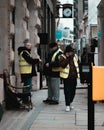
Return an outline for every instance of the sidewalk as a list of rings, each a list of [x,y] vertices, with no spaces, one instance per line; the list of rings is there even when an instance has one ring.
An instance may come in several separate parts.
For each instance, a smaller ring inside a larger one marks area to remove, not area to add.
[[[0,123],[0,130],[87,130],[87,89],[77,89],[76,91],[76,95],[73,103],[74,109],[69,112],[65,112],[65,105],[63,89],[60,89],[60,101],[59,105],[48,105],[43,103],[42,100],[47,98],[47,89],[42,89],[44,90],[35,91],[33,94],[32,98],[34,106],[34,108],[28,112],[29,111],[24,110],[16,111],[5,111],[1,122]],[[95,125],[95,130],[104,130],[104,104],[102,103],[98,103],[96,104],[95,105],[95,121],[96,127]],[[79,83],[77,87],[81,87]]]

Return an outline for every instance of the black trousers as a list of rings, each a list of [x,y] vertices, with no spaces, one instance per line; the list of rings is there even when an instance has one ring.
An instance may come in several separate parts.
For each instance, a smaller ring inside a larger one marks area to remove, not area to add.
[[[64,84],[64,88],[65,102],[66,106],[70,106],[70,103],[72,103],[75,96],[76,89],[77,83],[77,78],[70,79],[68,78],[63,80]]]

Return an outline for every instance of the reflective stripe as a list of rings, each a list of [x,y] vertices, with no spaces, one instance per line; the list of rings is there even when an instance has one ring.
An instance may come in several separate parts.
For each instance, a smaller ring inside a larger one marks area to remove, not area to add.
[[[63,51],[59,48],[54,54],[52,57],[52,62],[54,62],[57,54],[60,52],[61,52]],[[54,67],[53,66],[52,71],[56,72],[60,72],[62,69],[62,67]]]
[[[31,55],[28,51],[22,51],[20,54],[19,58],[19,62],[20,72],[22,74],[26,74],[24,73],[29,74],[32,72],[32,65],[27,62],[23,57],[23,55],[22,57],[23,52],[25,52],[29,54],[31,57]]]
[[[69,72],[69,63],[66,68],[63,68],[60,72],[60,77],[66,79],[64,78],[68,78]]]

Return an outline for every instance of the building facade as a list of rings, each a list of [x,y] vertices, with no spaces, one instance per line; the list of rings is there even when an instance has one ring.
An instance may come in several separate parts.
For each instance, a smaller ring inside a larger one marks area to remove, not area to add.
[[[93,0],[90,1],[86,0],[82,2],[83,10],[82,9],[83,15],[81,22],[79,22],[79,37],[80,51],[81,49],[80,55],[82,54],[84,46],[85,47],[87,47],[88,53],[94,53],[94,57],[95,65],[98,65],[98,49],[97,45],[95,45],[97,42],[98,38],[98,28],[97,13],[97,5],[99,4],[100,0],[95,1]],[[79,8],[78,11],[80,10]],[[94,43],[95,41],[96,43]]]
[[[78,0],[73,0],[74,12],[74,42],[76,42],[78,38]]]
[[[97,20],[98,18],[98,64],[102,66],[104,66],[104,43],[103,45],[104,41],[104,16],[103,12],[104,6],[104,1],[102,0],[101,0],[97,7],[98,11]]]
[[[77,1],[79,0],[74,0],[74,36],[75,34],[74,38],[75,46],[78,52],[79,58],[80,58],[83,48],[83,47],[87,46],[85,45],[86,39],[86,31],[87,29],[86,30],[87,26],[88,19],[87,21],[88,15],[88,0],[83,0]]]

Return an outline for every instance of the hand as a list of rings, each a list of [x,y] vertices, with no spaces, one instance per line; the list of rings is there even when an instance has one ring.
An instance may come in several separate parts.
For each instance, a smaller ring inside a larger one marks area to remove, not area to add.
[[[43,60],[39,59],[39,63],[42,63],[42,61]]]
[[[66,52],[65,56],[66,54],[66,57],[68,57],[74,56],[74,53],[72,52]]]
[[[46,63],[46,67],[49,67],[49,63]]]
[[[67,58],[68,56],[69,58],[69,53],[68,52],[65,54]]]

